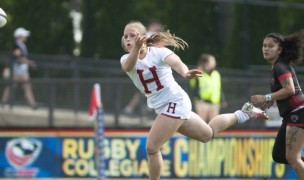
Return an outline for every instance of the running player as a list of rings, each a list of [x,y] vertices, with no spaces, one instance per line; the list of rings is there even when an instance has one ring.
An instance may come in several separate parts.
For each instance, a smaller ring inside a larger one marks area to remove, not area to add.
[[[296,73],[292,66],[292,65],[301,63],[302,59],[302,49],[304,42],[304,30],[294,33],[285,37],[278,33],[269,33],[264,39],[262,48],[264,59],[270,64],[272,76],[270,86],[271,93],[264,95],[253,95],[250,100],[254,104],[262,104],[262,108],[269,107],[276,100],[280,115],[284,119],[277,135],[273,149],[273,158],[276,162],[290,165],[295,171],[300,179],[304,179],[304,166],[303,159],[301,156],[301,151],[304,145],[304,96],[297,78]]]
[[[162,164],[162,156],[160,152],[161,147],[177,132],[196,140],[203,142],[207,142],[211,140],[214,135],[226,129],[237,122],[241,123],[250,119],[254,119],[258,118],[263,119],[267,118],[263,111],[254,107],[249,103],[245,103],[242,109],[234,113],[218,115],[210,121],[209,125],[196,114],[192,110],[190,98],[187,94],[175,80],[172,74],[172,69],[184,77],[188,79],[199,77],[202,75],[202,72],[196,69],[190,70],[188,68],[175,53],[165,46],[170,46],[176,49],[184,49],[188,44],[180,38],[173,35],[168,32],[159,32],[154,34],[148,38],[145,26],[141,22],[129,22],[125,27],[122,38],[122,47],[129,53],[122,56],[120,61],[122,68],[132,80],[135,85],[147,98],[148,107],[154,110],[158,114],[149,132],[146,145],[146,149],[148,156],[148,161],[150,180],[156,180],[160,179]]]

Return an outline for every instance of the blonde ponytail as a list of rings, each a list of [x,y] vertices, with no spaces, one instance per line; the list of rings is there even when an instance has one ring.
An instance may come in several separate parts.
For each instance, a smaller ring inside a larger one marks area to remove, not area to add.
[[[173,34],[172,34],[168,31],[164,32],[158,32],[154,34],[150,37],[148,38],[147,42],[147,46],[170,46],[175,48],[173,49],[180,49],[184,50],[188,45],[184,40],[178,37]]]

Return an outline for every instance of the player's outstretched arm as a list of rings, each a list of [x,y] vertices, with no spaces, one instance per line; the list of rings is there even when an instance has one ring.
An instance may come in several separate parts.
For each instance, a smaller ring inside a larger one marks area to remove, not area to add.
[[[200,70],[194,69],[189,71],[188,67],[186,66],[176,54],[172,54],[167,57],[166,56],[165,63],[166,63],[173,69],[178,73],[184,77],[188,79],[190,79],[196,77],[200,77],[202,76],[202,72]]]

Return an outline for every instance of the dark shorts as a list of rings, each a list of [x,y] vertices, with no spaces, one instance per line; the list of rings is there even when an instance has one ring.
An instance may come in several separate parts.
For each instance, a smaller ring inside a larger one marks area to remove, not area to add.
[[[284,117],[283,121],[287,122],[287,126],[294,126],[304,129],[304,108],[302,108],[294,112],[289,113],[289,114]]]

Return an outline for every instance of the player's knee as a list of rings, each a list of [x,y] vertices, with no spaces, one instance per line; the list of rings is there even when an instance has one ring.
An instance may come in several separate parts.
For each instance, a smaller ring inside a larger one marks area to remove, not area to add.
[[[208,135],[203,137],[201,141],[201,142],[206,143],[212,140],[213,137],[211,133],[209,136],[209,133]]]
[[[154,146],[150,144],[147,144],[146,149],[146,151],[148,155],[152,155],[157,154],[160,150],[162,148]]]
[[[214,136],[213,131],[210,127],[210,129],[207,130],[209,131],[207,131],[203,133],[202,132],[201,139],[200,141],[204,143],[206,143],[212,140],[213,138],[213,134]]]

